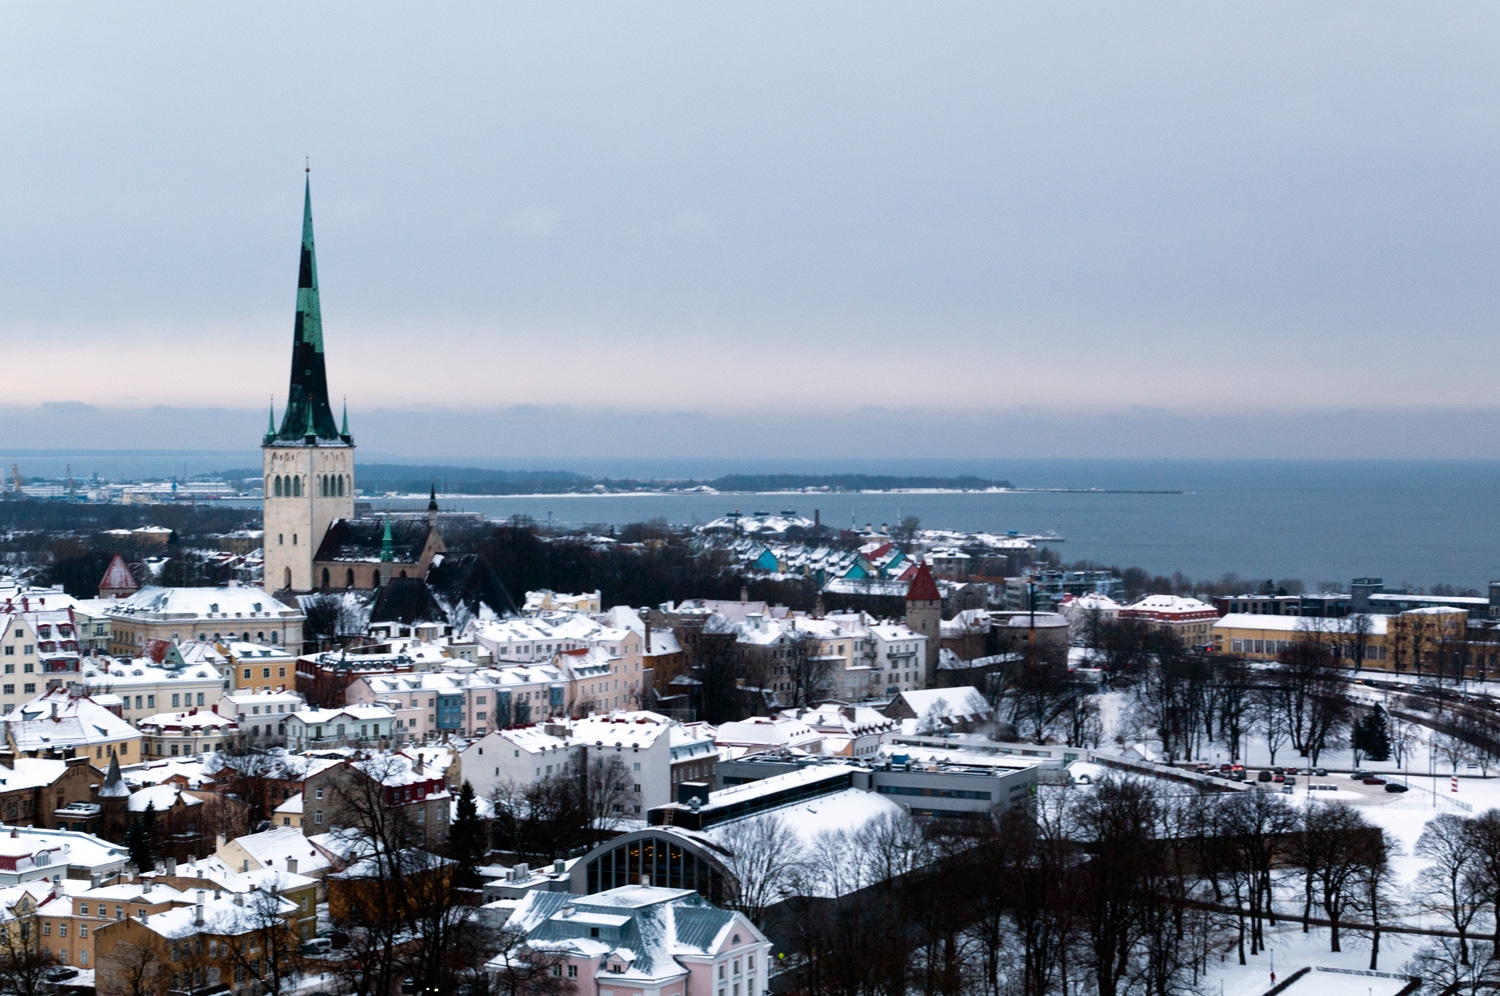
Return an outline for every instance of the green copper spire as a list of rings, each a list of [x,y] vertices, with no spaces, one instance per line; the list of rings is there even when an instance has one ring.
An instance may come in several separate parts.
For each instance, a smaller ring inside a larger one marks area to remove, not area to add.
[[[317,279],[309,181],[305,188],[304,212],[290,384],[286,410],[277,439],[284,442],[299,442],[310,434],[319,439],[336,439],[339,435],[331,410],[326,378],[319,292]],[[311,431],[304,431],[309,422],[313,427]]]
[[[381,545],[380,561],[384,563],[392,562],[394,558],[394,548],[390,516],[386,515]]]
[[[273,441],[276,435],[276,430],[274,418],[274,399],[272,399],[268,415],[268,429],[265,438],[267,443]]]
[[[343,439],[347,442],[350,438],[349,426],[347,412],[347,398],[345,398],[343,403],[342,424],[340,434]]]

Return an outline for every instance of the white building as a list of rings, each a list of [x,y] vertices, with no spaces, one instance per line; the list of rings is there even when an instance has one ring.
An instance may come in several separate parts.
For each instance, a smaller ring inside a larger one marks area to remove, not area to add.
[[[240,736],[255,744],[270,746],[285,745],[287,715],[306,708],[304,697],[294,691],[269,691],[259,692],[245,691],[226,695],[218,701],[217,712],[235,721]]]
[[[565,737],[546,732],[556,727],[529,726],[493,731],[471,744],[459,753],[462,778],[470,783],[480,797],[489,798],[499,789],[520,788],[540,779],[565,772],[580,748]]]
[[[133,723],[160,712],[198,707],[212,707],[225,694],[228,684],[216,667],[205,663],[175,670],[157,666],[142,658],[126,662],[105,658],[93,658],[83,669],[80,675],[84,691],[91,696],[113,694],[120,697],[122,718]]]
[[[137,725],[143,737],[143,754],[154,757],[194,756],[224,748],[239,733],[235,720],[212,711],[195,709],[159,714],[141,719]]]
[[[392,736],[395,716],[388,708],[376,705],[353,705],[335,709],[304,709],[287,715],[285,726],[288,746],[295,751],[315,746],[331,746],[374,742]]]

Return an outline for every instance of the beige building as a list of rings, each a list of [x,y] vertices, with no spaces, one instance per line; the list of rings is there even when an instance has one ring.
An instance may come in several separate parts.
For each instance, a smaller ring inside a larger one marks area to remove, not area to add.
[[[1393,663],[1388,640],[1390,617],[1379,615],[1364,615],[1361,622],[1354,617],[1332,618],[1243,613],[1231,613],[1220,618],[1212,627],[1212,643],[1215,651],[1258,660],[1271,660],[1289,648],[1294,641],[1316,638],[1325,643],[1339,659],[1350,661],[1351,667],[1358,656],[1364,657],[1362,666],[1376,669],[1392,669]]]
[[[1119,610],[1118,617],[1121,621],[1132,620],[1150,629],[1170,631],[1188,647],[1200,647],[1211,643],[1213,628],[1220,616],[1214,607],[1195,598],[1171,595],[1150,595],[1131,605]]]
[[[301,651],[304,617],[300,610],[282,604],[261,588],[232,585],[223,587],[175,588],[148,586],[128,598],[113,601],[101,610],[110,620],[110,652],[112,656],[132,658],[143,656],[149,640],[232,642],[266,644],[296,653]]]

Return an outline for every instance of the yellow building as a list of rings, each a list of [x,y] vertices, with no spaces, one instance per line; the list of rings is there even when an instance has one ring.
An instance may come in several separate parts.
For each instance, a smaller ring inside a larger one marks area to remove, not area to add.
[[[1231,613],[1220,618],[1212,627],[1212,640],[1215,651],[1257,660],[1273,660],[1294,642],[1316,637],[1330,646],[1335,656],[1353,663],[1360,654],[1359,647],[1363,645],[1363,667],[1392,670],[1392,657],[1389,647],[1389,617],[1381,615],[1351,616],[1340,618],[1303,617],[1237,613]]]
[[[1395,670],[1417,674],[1443,669],[1451,676],[1457,673],[1449,664],[1454,654],[1466,655],[1468,649],[1465,645],[1468,627],[1468,613],[1466,609],[1447,607],[1429,607],[1409,610],[1389,618],[1389,641],[1391,659]]]

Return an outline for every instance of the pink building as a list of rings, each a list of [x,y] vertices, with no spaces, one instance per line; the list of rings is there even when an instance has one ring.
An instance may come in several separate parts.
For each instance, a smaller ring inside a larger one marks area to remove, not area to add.
[[[635,885],[586,896],[534,891],[525,895],[506,926],[526,937],[518,948],[495,957],[487,966],[497,978],[533,965],[572,982],[579,996],[760,996],[769,991],[768,978],[770,943],[742,914],[718,908],[692,890]]]

